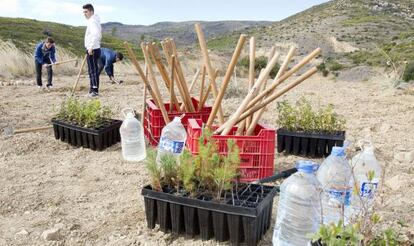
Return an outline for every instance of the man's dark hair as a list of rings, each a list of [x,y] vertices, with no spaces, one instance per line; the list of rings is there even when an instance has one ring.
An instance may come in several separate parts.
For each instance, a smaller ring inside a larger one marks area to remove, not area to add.
[[[47,37],[45,41],[49,43],[53,43],[52,44],[54,43],[54,39],[51,37]]]
[[[93,8],[92,4],[85,4],[84,6],[83,4],[83,9],[87,9],[89,11],[94,12],[94,6]]]
[[[117,58],[122,61],[124,57],[122,53],[118,52],[116,52],[116,58]]]

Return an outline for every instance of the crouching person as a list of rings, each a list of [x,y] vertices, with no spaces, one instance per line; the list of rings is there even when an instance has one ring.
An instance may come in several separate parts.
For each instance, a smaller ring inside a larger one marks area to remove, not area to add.
[[[122,80],[115,80],[114,73],[114,68],[113,64],[119,61],[123,61],[123,54],[121,53],[108,48],[101,48],[101,52],[100,59],[98,63],[98,67],[99,73],[100,74],[104,68],[106,70],[105,71],[109,78],[112,83],[116,83],[119,84],[123,82]]]

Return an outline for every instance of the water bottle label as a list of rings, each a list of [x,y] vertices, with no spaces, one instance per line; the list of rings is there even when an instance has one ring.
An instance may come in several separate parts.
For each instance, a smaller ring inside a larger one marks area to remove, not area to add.
[[[368,182],[362,182],[360,191],[360,195],[361,197],[365,197],[371,199],[374,197],[374,194],[378,186],[378,180],[372,180],[371,182],[367,181]]]
[[[176,154],[178,154],[182,152],[184,147],[185,142],[178,141],[174,141],[169,139],[165,137],[161,137],[159,144],[159,148],[170,152]]]
[[[340,189],[342,190],[334,189],[329,189],[328,192],[330,199],[334,199],[338,201],[340,204],[344,204],[344,206],[349,206],[350,204],[351,193],[351,189]]]

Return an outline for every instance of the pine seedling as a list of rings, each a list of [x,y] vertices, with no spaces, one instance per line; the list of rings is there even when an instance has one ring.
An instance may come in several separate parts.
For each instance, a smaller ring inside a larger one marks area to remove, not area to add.
[[[227,156],[223,157],[218,167],[213,170],[213,178],[216,185],[216,198],[218,201],[221,197],[223,191],[232,189],[232,183],[233,179],[237,176],[237,170],[240,164],[239,151],[238,147],[232,139],[227,140],[228,152]]]
[[[180,157],[180,165],[178,171],[178,177],[185,191],[188,192],[190,197],[194,195],[196,190],[195,168],[194,162],[192,154],[188,150],[184,150],[184,151]],[[177,186],[177,191],[179,190]]]
[[[159,166],[157,165],[156,160],[157,153],[155,149],[151,148],[150,147],[147,151],[147,155],[145,163],[151,179],[151,185],[153,190],[160,191],[162,190],[161,179],[161,170]]]
[[[215,183],[213,177],[213,170],[218,166],[220,162],[220,158],[216,142],[210,137],[212,136],[211,132],[204,128],[203,134],[199,140],[199,153],[195,158],[194,163],[196,170],[195,172],[198,183],[198,189],[203,188],[211,191],[214,189]]]
[[[176,187],[176,185],[178,181],[178,170],[177,159],[174,155],[170,153],[166,153],[161,156],[160,161],[160,165],[162,181],[162,185],[168,186],[169,188],[174,187]]]

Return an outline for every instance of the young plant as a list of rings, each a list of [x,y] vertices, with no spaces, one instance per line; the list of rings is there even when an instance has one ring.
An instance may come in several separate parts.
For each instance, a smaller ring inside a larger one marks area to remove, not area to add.
[[[156,150],[152,148],[148,148],[147,152],[147,156],[145,161],[146,167],[149,173],[151,180],[151,186],[153,190],[160,191],[162,190],[161,177],[162,179],[161,172],[161,168],[157,165],[156,160],[157,152]]]
[[[218,167],[213,170],[213,178],[216,184],[217,190],[216,200],[220,200],[223,190],[230,190],[232,187],[232,180],[236,177],[240,162],[239,150],[233,139],[229,139],[227,142],[228,150],[228,154],[223,159]]]
[[[178,171],[178,176],[180,181],[181,181],[183,189],[188,193],[190,197],[195,195],[194,194],[196,193],[196,189],[195,168],[194,162],[192,154],[188,150],[184,150],[184,151],[180,157],[180,163]]]
[[[325,225],[320,226],[318,231],[314,234],[310,235],[313,242],[318,242],[324,246],[357,246],[361,245],[361,243],[363,236],[359,231],[358,224],[344,226],[342,221],[339,221],[337,225],[333,224]]]
[[[80,102],[77,98],[70,97],[60,105],[62,106],[56,116],[58,119],[75,123],[83,127],[94,128],[98,127],[109,118],[113,115],[109,107],[102,106],[99,100],[92,100],[85,102]]]
[[[212,133],[204,129],[204,133],[200,139],[199,152],[197,156],[193,156],[189,151],[184,150],[178,161],[175,156],[166,154],[161,157],[159,164],[157,164],[157,152],[153,149],[149,149],[147,154],[146,165],[148,171],[151,177],[152,190],[161,191],[163,187],[175,188],[178,194],[183,192],[189,196],[202,195],[220,200],[223,192],[232,189],[232,182],[237,176],[237,170],[240,163],[238,145],[232,140],[227,141],[228,154],[223,156],[218,153],[218,147],[216,141],[211,137]]]
[[[316,117],[315,113],[312,109],[312,107],[309,101],[302,97],[296,104],[297,106],[298,115],[297,119],[298,123],[298,128],[299,126],[301,131],[302,130],[306,132],[310,132],[315,130],[316,128],[316,124],[315,117]]]
[[[281,101],[283,102],[278,102],[278,119],[277,121],[280,126],[285,129],[291,131],[297,129],[297,115],[298,115],[294,107],[286,101]]]
[[[337,131],[341,131],[345,129],[345,120],[336,114],[333,109],[333,105],[328,105],[327,107],[319,109],[319,111],[315,111],[312,107],[309,101],[304,98],[299,99],[295,105],[291,105],[291,104],[285,101],[278,103],[278,121],[277,121],[281,128],[291,131],[318,132],[322,132],[333,133]]]
[[[177,158],[172,154],[168,153],[161,155],[160,162],[160,167],[162,179],[162,183],[160,183],[164,186],[167,186],[168,188],[177,187],[178,181],[178,167]]]
[[[213,177],[213,173],[214,169],[218,167],[220,163],[220,156],[219,156],[216,142],[212,138],[212,133],[205,129],[202,135],[199,140],[199,151],[198,155],[194,158],[195,174],[196,178],[198,182],[198,190],[203,189],[212,190],[215,184]]]

